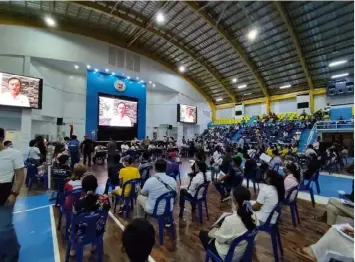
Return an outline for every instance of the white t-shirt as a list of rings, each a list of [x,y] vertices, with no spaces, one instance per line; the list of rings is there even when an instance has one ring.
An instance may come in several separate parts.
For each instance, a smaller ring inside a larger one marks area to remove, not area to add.
[[[27,96],[22,94],[19,94],[14,98],[9,91],[0,95],[0,103],[4,105],[21,106],[26,107],[30,107],[30,105],[29,100]]]
[[[39,160],[41,158],[41,154],[39,148],[34,146],[35,147],[30,147],[29,151],[28,158],[31,159]]]
[[[184,121],[186,122],[193,123],[194,122],[194,118],[193,115],[185,115],[185,117]]]
[[[22,154],[17,150],[11,148],[7,148],[7,149],[0,151],[0,183],[8,183],[12,182],[13,177],[15,173],[14,172],[15,169],[19,169],[24,167],[24,160]]]
[[[130,118],[126,115],[121,118],[120,116],[113,117],[110,124],[112,125],[110,126],[123,126],[130,127],[132,126]]]
[[[259,221],[266,222],[270,214],[275,207],[278,203],[278,195],[277,191],[275,187],[271,185],[264,185],[266,186],[262,187],[259,193],[258,197],[256,201],[261,204],[262,204],[262,206],[260,210],[256,212],[257,217]],[[277,215],[276,212],[271,220],[271,223],[275,223],[277,218],[278,213]]]

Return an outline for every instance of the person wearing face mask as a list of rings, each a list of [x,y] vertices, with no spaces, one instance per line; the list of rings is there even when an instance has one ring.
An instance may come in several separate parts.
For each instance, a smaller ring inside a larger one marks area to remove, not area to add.
[[[27,96],[23,94],[20,94],[22,85],[22,83],[20,79],[15,77],[11,77],[8,81],[8,88],[9,92],[4,93],[0,95],[0,104],[7,105],[15,106],[30,107],[30,105],[29,100]]]
[[[201,161],[196,161],[192,166],[192,168],[193,172],[189,174],[190,178],[190,180],[189,185],[185,188],[182,187],[181,191],[180,189],[180,209],[179,218],[182,219],[183,217],[184,210],[185,206],[185,196],[192,198],[194,197],[196,193],[199,186],[203,184],[208,182],[206,174],[207,170],[207,166],[205,162],[200,160]],[[203,190],[200,190],[199,193],[198,198],[201,198],[203,194]],[[192,207],[192,213],[195,209],[195,207]]]
[[[238,186],[233,189],[232,197],[232,213],[223,215],[215,224],[213,228],[210,232],[204,231],[200,231],[199,236],[202,244],[206,250],[208,249],[214,253],[218,257],[224,260],[229,250],[232,241],[242,235],[246,232],[255,230],[256,226],[258,225],[258,221],[256,215],[253,211],[250,203],[251,195],[249,190],[242,186]],[[237,245],[235,249],[232,261],[239,261],[244,253],[247,246],[247,242],[242,242]]]

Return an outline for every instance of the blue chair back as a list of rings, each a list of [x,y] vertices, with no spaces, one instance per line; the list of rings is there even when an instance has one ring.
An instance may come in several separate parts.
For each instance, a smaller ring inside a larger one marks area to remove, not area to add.
[[[243,255],[240,259],[239,261],[252,261],[252,258],[254,243],[257,232],[256,230],[252,231],[248,231],[246,232],[241,236],[233,240],[226,256],[224,262],[232,262],[234,253],[236,247],[243,242],[247,241],[247,245]]]
[[[196,201],[200,200],[205,200],[207,196],[207,191],[209,186],[209,182],[205,183],[204,183],[200,185],[199,185],[195,193],[194,197],[194,201],[198,202]],[[204,190],[201,198],[198,198],[199,194],[201,190]]]
[[[136,198],[137,196],[136,190],[136,186],[141,184],[141,179],[132,179],[125,182],[122,187],[122,193],[121,197],[123,198],[127,197],[132,198]],[[125,196],[125,190],[127,185],[131,185],[131,188],[130,192],[128,196]]]
[[[273,167],[272,170],[274,170],[278,172],[279,170],[280,164],[276,163]]]
[[[74,215],[72,220],[71,227],[70,238],[70,242],[75,243],[82,245],[87,245],[85,244],[93,243],[97,241],[97,239],[102,238],[105,231],[105,228],[108,215],[108,211],[101,211],[97,210],[97,211],[86,212],[78,215]]]
[[[62,210],[63,210],[65,203],[66,198],[70,196],[71,196],[73,201],[72,204],[74,205],[75,202],[82,196],[82,192],[83,192],[81,188],[80,189],[76,189],[69,191],[63,192],[59,198],[59,203]],[[71,212],[71,209],[70,210]]]
[[[297,201],[297,197],[299,190],[299,186],[294,186],[296,187],[291,188],[288,193],[284,201],[285,202],[283,203],[287,205],[292,204]],[[291,196],[293,196],[292,200],[291,197]]]
[[[142,180],[146,181],[150,176],[150,171],[152,170],[152,166],[148,166],[146,167],[141,169],[140,173],[141,177]]]
[[[172,191],[165,193],[158,197],[155,204],[152,216],[155,217],[161,216],[157,214],[159,205],[161,201],[165,201],[165,206],[164,213],[160,215],[162,215],[166,216],[171,213],[171,200],[175,198],[177,193],[174,191]]]
[[[259,230],[264,230],[266,231],[274,225],[278,225],[279,223],[280,217],[281,215],[282,203],[278,203],[274,208],[270,214],[268,218],[264,224],[260,226],[259,225]],[[274,214],[277,214],[277,218],[275,222],[276,223],[271,223],[271,221],[274,216]]]

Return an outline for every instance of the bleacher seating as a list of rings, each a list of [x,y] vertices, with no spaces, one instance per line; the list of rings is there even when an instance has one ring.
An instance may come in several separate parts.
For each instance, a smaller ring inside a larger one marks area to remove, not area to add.
[[[212,125],[230,125],[239,124],[243,122],[246,123],[251,119],[251,116],[243,116],[243,117],[238,119],[232,118],[223,118],[217,119],[214,121],[213,121]]]

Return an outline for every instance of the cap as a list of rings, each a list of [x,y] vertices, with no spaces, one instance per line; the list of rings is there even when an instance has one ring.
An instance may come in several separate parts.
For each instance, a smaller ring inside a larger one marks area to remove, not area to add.
[[[168,154],[170,158],[171,157],[174,158],[172,157],[177,157],[177,155],[175,151],[173,152],[171,152]]]

